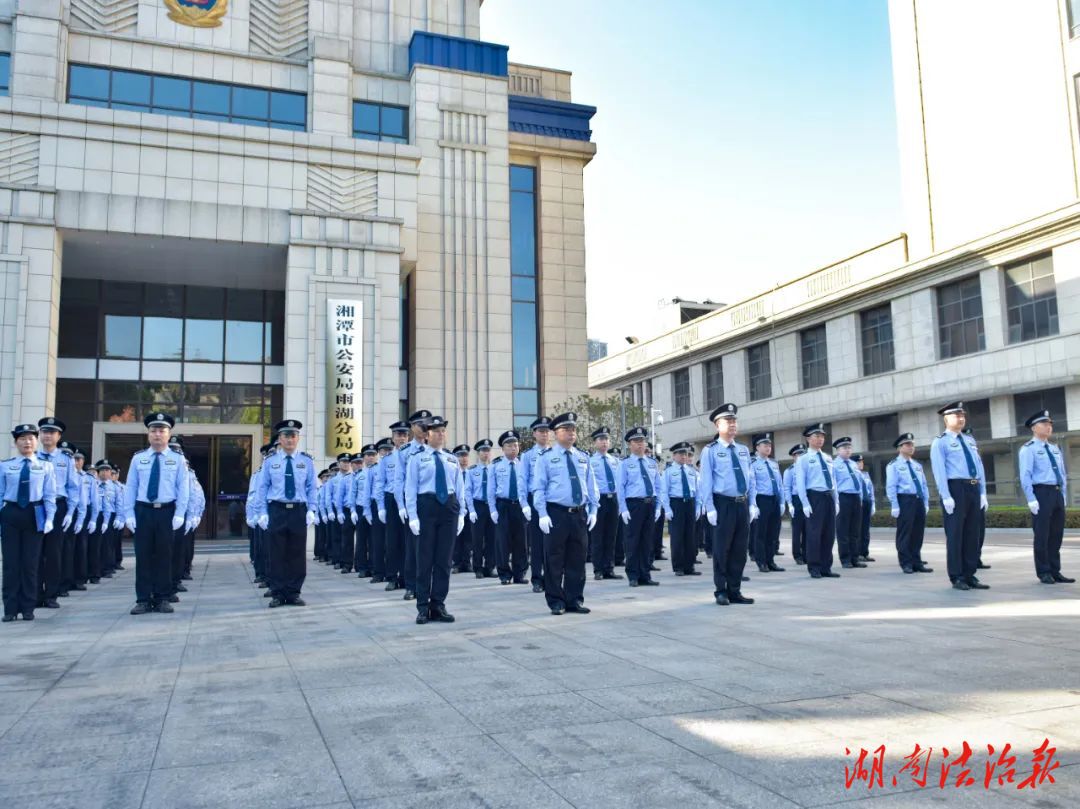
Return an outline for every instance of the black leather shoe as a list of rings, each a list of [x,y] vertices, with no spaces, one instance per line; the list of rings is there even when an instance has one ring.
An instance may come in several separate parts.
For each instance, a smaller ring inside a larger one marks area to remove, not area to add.
[[[932,573],[934,569],[924,565],[920,565],[914,568],[916,572],[921,573]]]
[[[283,606],[285,603],[281,598],[273,597],[269,603],[269,608],[277,608]]]
[[[565,608],[560,606],[550,608],[553,615],[563,615],[565,612]]]
[[[529,583],[527,580],[521,577],[517,577],[512,579],[512,583],[516,585],[525,585]]]
[[[1073,578],[1067,577],[1059,572],[1052,574],[1056,583],[1075,583],[1076,580]]]
[[[842,567],[846,569],[850,569],[855,567],[855,565],[850,562],[842,562]]]
[[[627,583],[631,587],[636,587],[641,586],[639,582],[635,580],[632,580]]]
[[[33,612],[23,612],[22,615],[22,621],[34,621],[35,617]]]
[[[856,561],[852,563],[852,567],[857,568],[866,568],[867,566],[866,564],[860,561]]]
[[[693,569],[685,570],[685,575],[690,576],[699,576],[703,574],[701,572]]]
[[[722,593],[715,596],[715,602],[717,605],[726,606],[730,604],[730,602],[726,594]]]
[[[60,598],[66,598],[70,596],[70,594],[68,590],[62,590],[57,593],[57,597]]]
[[[785,572],[784,568],[780,567],[774,563],[770,563],[768,566],[768,570],[775,572]]]
[[[393,581],[388,582],[385,588],[385,591],[393,591],[399,588],[398,587],[397,583]]]
[[[1038,576],[1039,581],[1044,584],[1055,584],[1057,583],[1052,574],[1046,573]]]
[[[268,587],[268,585],[265,581],[261,581],[257,583],[257,587],[260,589],[264,589]]]
[[[273,592],[268,589],[263,592],[263,597],[266,598],[273,598]]]
[[[648,569],[651,572],[659,572],[660,568],[654,565],[650,565]]]
[[[818,579],[822,578],[822,574],[818,571],[811,570],[809,575],[813,578]]]
[[[72,587],[72,590],[79,591],[86,591],[87,589],[86,585],[79,583],[81,584],[77,584]]]
[[[451,567],[451,574],[457,574],[461,572],[460,568],[456,565]]]
[[[600,581],[604,579],[604,577],[602,573],[595,573],[594,576],[594,581]]]
[[[822,574],[823,577],[834,578],[838,578],[842,575],[834,572],[830,570],[831,571],[823,571]]]
[[[343,568],[345,567],[341,568],[339,572],[343,575],[350,574],[353,572],[350,568]]]
[[[416,617],[416,624],[421,625],[427,624],[430,620],[428,615],[420,613]]]
[[[180,600],[178,596],[174,594],[170,594],[167,598],[167,603],[178,603]]]
[[[603,578],[606,580],[624,580],[624,575],[613,572],[608,572],[603,574]]]
[[[762,573],[770,572],[770,568],[765,564],[757,564],[758,571]]]
[[[774,556],[783,556],[786,554],[782,551],[779,550],[775,551]]]
[[[565,611],[571,613],[584,614],[589,614],[591,611],[591,609],[580,603],[579,603],[568,606]]]
[[[40,606],[50,609],[60,609],[60,604],[54,599],[48,599]]]
[[[290,600],[286,603],[291,606],[306,606],[306,602],[300,597],[298,596]]]
[[[174,609],[168,601],[163,601],[165,602],[160,602],[155,605],[155,611],[162,613],[173,613]]]
[[[669,558],[661,554],[656,557],[657,560],[665,561]]]
[[[984,584],[979,581],[977,577],[973,576],[968,579],[967,583],[971,589],[990,589],[990,586]]]
[[[406,590],[403,596],[403,600],[409,601],[410,600],[415,600],[416,596],[414,592],[410,590]]]
[[[112,571],[107,571],[102,574],[102,578],[112,578],[114,574],[113,573]]]
[[[544,593],[544,588],[543,584],[536,583],[532,585],[532,593]]]
[[[754,604],[754,598],[745,597],[740,593],[736,593],[729,596],[730,603],[735,604]]]
[[[481,579],[485,578],[484,572],[481,570],[477,570],[474,575],[477,579]]]
[[[385,583],[385,577],[381,576],[376,576],[372,578],[370,583],[373,584]]]
[[[962,580],[957,580],[952,583],[953,590],[954,589],[960,590],[964,591],[972,589],[968,584],[968,583]]]
[[[677,570],[673,572],[676,577],[682,577],[686,575],[684,571],[679,570]]]
[[[100,579],[95,577],[96,578],[89,578],[89,583],[94,584],[98,584],[100,581]]]
[[[805,565],[806,563],[805,559],[800,558],[796,558],[795,561],[797,565]]]
[[[750,577],[744,575],[741,580],[744,582],[750,581]]]
[[[13,622],[16,618],[16,614],[5,614],[0,621],[5,622],[3,623],[9,622]]]
[[[182,583],[178,583],[176,586],[176,590],[179,592],[188,592],[188,589]]]
[[[981,560],[977,565],[977,569],[991,569],[991,565],[987,564],[984,564]]]
[[[190,573],[186,573],[180,577],[184,581],[192,580],[192,577]]]
[[[659,586],[660,582],[650,579],[649,580],[641,581],[640,584],[642,586]]]
[[[435,607],[430,609],[430,616],[432,620],[445,623],[451,623],[455,622],[455,618],[452,614],[448,613],[444,607]]]
[[[905,574],[912,574],[916,571],[910,566],[903,566],[901,571]]]
[[[503,585],[507,585],[511,584],[511,579],[507,578],[500,578],[500,584]]]
[[[495,568],[488,568],[484,570],[484,576],[488,578],[497,578],[497,573]]]
[[[861,556],[859,561],[868,562],[876,562],[876,559],[873,557],[865,556]]]

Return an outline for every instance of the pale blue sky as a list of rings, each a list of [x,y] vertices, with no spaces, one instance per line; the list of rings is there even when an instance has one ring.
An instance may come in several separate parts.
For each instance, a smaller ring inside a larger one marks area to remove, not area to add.
[[[482,38],[510,45],[510,60],[573,70],[573,100],[599,107],[592,124],[599,154],[585,170],[589,336],[610,341],[613,351],[625,347],[628,314],[646,319],[658,299],[677,296],[731,302],[901,233],[902,229],[886,0],[485,0],[481,15]]]

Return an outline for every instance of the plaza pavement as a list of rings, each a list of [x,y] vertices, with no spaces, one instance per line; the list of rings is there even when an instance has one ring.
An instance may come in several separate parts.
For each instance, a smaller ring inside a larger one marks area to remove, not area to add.
[[[827,806],[855,801],[861,807],[1074,807],[1080,804],[1080,585],[1041,586],[1034,579],[1028,532],[992,533],[986,551],[988,592],[956,592],[947,587],[941,531],[930,532],[925,555],[935,574],[904,576],[896,567],[888,532],[876,530],[872,546],[877,563],[834,580],[812,580],[786,556],[777,559],[789,572],[753,576],[743,592],[759,600],[754,606],[715,607],[710,576],[677,579],[666,569],[659,588],[628,589],[623,582],[588,582],[585,596],[593,614],[552,617],[530,588],[454,575],[448,605],[458,623],[416,626],[411,602],[310,561],[304,608],[270,609],[252,584],[245,552],[198,553],[194,578],[174,615],[128,616],[133,599],[132,560],[117,578],[66,599],[60,611],[38,610],[39,621],[0,627],[0,807],[115,809],[243,806],[264,809],[331,807],[766,807]],[[1013,784],[983,788],[986,743],[1014,748],[1018,782],[1031,771],[1031,752],[1046,736],[1057,749],[1055,783],[1018,791]],[[846,748],[872,750],[885,744],[884,788],[845,787]],[[972,787],[938,789],[942,745],[955,757],[964,739],[972,745]],[[891,781],[916,743],[933,749],[927,788]],[[1064,572],[1080,574],[1080,538],[1068,538]]]

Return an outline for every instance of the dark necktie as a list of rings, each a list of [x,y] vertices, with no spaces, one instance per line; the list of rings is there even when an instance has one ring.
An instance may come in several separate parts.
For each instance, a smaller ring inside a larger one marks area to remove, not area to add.
[[[296,493],[295,480],[292,461],[292,457],[287,455],[284,476],[284,492],[286,500],[294,500]]]
[[[509,484],[508,497],[513,500],[518,500],[518,488],[516,470],[516,464],[510,462]]]
[[[821,454],[822,453],[817,453],[817,459],[820,465],[826,486],[831,490],[833,488],[833,484],[831,476]]]
[[[1047,443],[1046,445],[1046,450],[1050,464],[1054,472],[1059,487],[1064,485],[1061,473],[1056,461],[1051,445]]]
[[[572,497],[574,506],[581,506],[582,496],[582,492],[577,470],[571,453],[568,449],[565,453],[567,468],[570,480]]]
[[[487,466],[484,466],[482,476],[482,487],[483,497],[478,499],[486,499],[488,490],[488,471]]]
[[[733,442],[728,448],[729,453],[737,485],[738,496],[745,496],[747,492],[747,488],[746,479]]]
[[[440,504],[445,504],[448,498],[447,484],[445,467],[442,460],[440,451],[436,450],[434,452],[436,466],[435,467],[435,490],[436,498]]]
[[[602,456],[602,460],[605,472],[606,481],[608,486],[608,493],[614,493],[615,489],[615,482],[611,468],[606,456]]]
[[[862,494],[862,498],[864,502],[869,502],[869,494],[865,479],[860,474],[860,481]]]
[[[773,469],[770,464],[766,460],[766,465],[769,471],[770,478],[772,485],[772,493],[774,497],[779,497],[779,490],[776,476]]]
[[[652,497],[654,493],[650,476],[642,458],[639,458],[639,463],[641,475],[645,489],[645,497]]]
[[[147,491],[147,500],[152,503],[156,502],[159,493],[160,479],[160,453],[155,452],[149,476]]]
[[[30,463],[29,458],[24,458],[23,466],[20,472],[17,499],[17,504],[24,508],[28,506],[30,501]]]
[[[849,460],[845,459],[844,464],[846,471],[847,471],[852,482],[855,482],[855,477]]]
[[[964,454],[968,469],[969,478],[976,479],[978,474],[975,462],[970,450],[966,443],[963,435],[961,434],[958,438]]]
[[[684,499],[690,499],[690,489],[686,472],[685,465],[680,463],[680,471],[682,483],[682,495]]]
[[[923,499],[923,492],[921,484],[916,474],[916,471],[910,460],[906,460],[907,466],[914,485],[917,496],[921,499]]]

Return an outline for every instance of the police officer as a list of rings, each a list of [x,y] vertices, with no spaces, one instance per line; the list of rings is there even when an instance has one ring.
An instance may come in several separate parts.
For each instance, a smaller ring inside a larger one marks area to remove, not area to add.
[[[890,503],[892,517],[897,520],[895,541],[899,564],[905,574],[934,572],[922,562],[921,553],[929,504],[929,487],[921,464],[913,459],[915,446],[913,433],[903,433],[894,442],[894,447],[898,449],[898,455],[886,468],[886,495]]]
[[[610,432],[606,426],[601,426],[591,433],[594,449],[589,459],[598,486],[600,498],[596,524],[590,533],[590,552],[595,580],[610,579],[623,579],[622,575],[614,572],[615,558],[615,546],[619,520],[618,500],[615,490],[615,473],[620,463],[610,452]]]
[[[315,523],[315,472],[313,458],[298,449],[302,422],[288,418],[275,425],[280,448],[267,459],[257,494],[258,525],[268,533],[270,586],[272,595],[269,607],[276,608],[287,604],[301,606],[305,604],[300,595],[306,575],[306,550],[307,528]]]
[[[718,429],[718,437],[707,445],[703,453],[697,499],[699,509],[704,511],[712,531],[714,594],[716,604],[724,606],[731,604],[752,604],[755,600],[742,595],[741,586],[746,559],[750,523],[758,517],[755,478],[750,472],[750,454],[748,449],[734,440],[737,434],[737,405],[725,402],[711,412],[710,419]]]
[[[931,448],[931,467],[942,502],[947,550],[947,570],[955,590],[989,589],[988,585],[982,584],[975,575],[979,562],[979,537],[982,512],[988,505],[985,492],[985,475],[975,440],[962,432],[966,424],[966,412],[962,400],[941,408],[938,412],[944,419],[945,431],[933,441]]]
[[[172,594],[171,569],[171,554],[174,532],[183,525],[189,496],[189,483],[183,456],[169,449],[168,444],[175,418],[163,412],[149,413],[144,419],[148,434],[149,448],[135,453],[130,462],[123,504],[124,525],[133,533],[136,570],[136,603],[130,614],[137,615],[156,610],[162,613],[174,612],[168,598]]]
[[[823,424],[818,423],[805,427],[803,437],[807,439],[807,452],[796,459],[794,492],[799,498],[806,521],[804,533],[805,555],[809,573],[812,578],[837,578],[841,575],[832,571],[833,557],[832,551],[835,538],[835,518],[840,510],[832,468],[832,459],[821,451],[825,441],[826,434]]]
[[[539,512],[538,526],[544,537],[544,589],[547,602],[553,614],[560,615],[566,612],[589,613],[589,609],[584,606],[585,563],[589,531],[595,526],[599,495],[594,475],[587,455],[575,447],[577,414],[569,411],[550,420],[557,442],[538,454],[530,484],[534,497],[535,510]]]
[[[755,480],[756,500],[759,516],[755,522],[756,528],[756,547],[754,557],[760,572],[783,572],[783,568],[779,567],[774,561],[780,530],[780,523],[784,508],[784,499],[782,495],[782,480],[777,462],[772,458],[773,442],[771,433],[762,433],[753,437],[756,456],[751,465],[751,472]]]
[[[408,462],[412,455],[419,453],[423,448],[427,439],[427,425],[432,416],[429,410],[419,410],[410,415],[408,420],[412,438],[406,445],[399,450],[401,461],[396,468],[395,490],[398,500],[398,514],[403,526],[401,533],[403,553],[402,573],[405,591],[402,600],[412,600],[416,598],[415,587],[417,566],[418,536],[407,529],[407,523],[415,516],[408,513],[405,505],[404,485]]]
[[[99,471],[99,480],[104,479],[106,495],[113,517],[111,521],[104,525],[100,546],[100,569],[102,578],[112,578],[116,569],[116,548],[121,542],[121,532],[124,527],[125,512],[123,492],[119,482],[120,467],[109,462],[106,469]]]
[[[96,478],[91,471],[85,467],[86,457],[81,449],[75,448],[72,458],[79,480],[80,490],[79,505],[74,524],[71,529],[74,537],[74,545],[71,570],[67,589],[77,591],[85,591],[87,582],[86,565],[86,555],[87,529],[89,522],[91,496]]]
[[[490,478],[493,473],[491,458],[492,441],[483,439],[474,444],[478,462],[468,472],[466,478],[466,495],[469,505],[469,517],[471,524],[471,568],[477,578],[493,575],[502,558],[498,546],[495,510],[490,505],[488,494],[491,484]],[[465,565],[458,565],[462,572],[467,572],[470,568],[468,563],[469,553],[464,556]]]
[[[454,544],[451,573],[471,572],[472,541],[473,539],[471,531],[465,531],[455,537]],[[459,444],[454,447],[452,453],[460,468],[465,482],[465,497],[467,510],[472,512],[472,482],[469,475],[471,450],[468,444]]]
[[[82,510],[81,499],[83,491],[81,468],[74,459],[74,454],[77,449],[70,441],[62,440],[57,443],[57,449],[61,451],[64,462],[70,470],[70,476],[74,483],[75,493],[68,498],[67,507],[71,516],[67,529],[63,530],[61,535],[60,574],[57,598],[67,598],[74,583],[73,577],[75,536]],[[58,480],[57,488],[59,493],[61,487]]]
[[[255,507],[259,479],[266,459],[272,448],[272,443],[268,443],[261,446],[259,451],[261,463],[258,469],[253,470],[249,480],[249,484],[245,507],[245,514],[246,522],[249,528],[249,556],[254,572],[253,582],[259,589],[267,589],[266,570],[263,553],[263,531],[257,524],[258,513]],[[315,550],[315,556],[319,559],[320,551],[319,534],[317,534]]]
[[[659,479],[656,461],[646,455],[647,429],[639,426],[629,429],[624,436],[631,454],[619,464],[615,475],[616,491],[620,518],[625,526],[626,575],[630,586],[656,586],[660,583],[651,578],[654,525],[663,513],[658,493]]]
[[[374,443],[362,445],[361,452],[353,456],[353,489],[350,495],[350,515],[356,527],[355,551],[353,568],[356,572],[357,578],[368,578],[371,574],[371,545],[373,518],[371,512],[370,479],[374,474],[371,470],[378,458],[378,451]]]
[[[385,495],[383,487],[383,472],[382,461],[393,449],[393,442],[388,436],[380,439],[375,443],[377,455],[373,457],[367,456],[365,463],[369,464],[367,477],[366,494],[368,501],[368,515],[370,519],[370,541],[369,545],[372,577],[370,583],[377,584],[386,582],[386,528],[387,514],[385,508]]]
[[[698,472],[692,463],[693,445],[688,442],[678,442],[671,447],[673,460],[659,477],[659,497],[668,522],[672,567],[676,576],[693,576],[702,575],[694,568],[696,557],[696,495],[699,478]]]
[[[402,516],[404,512],[404,502],[397,487],[398,472],[403,463],[403,454],[408,442],[411,429],[408,421],[398,421],[390,425],[393,450],[380,460],[383,475],[384,511],[388,515],[385,523],[386,575],[387,580],[386,591],[393,591],[404,587],[405,538],[403,534],[408,532]]]
[[[844,568],[859,568],[867,566],[858,560],[862,517],[862,479],[852,459],[852,438],[844,436],[833,441],[833,447],[836,452],[832,470],[838,496],[839,510],[836,517],[836,538],[838,554]]]
[[[794,462],[784,470],[782,478],[784,498],[791,520],[792,544],[792,554],[797,565],[805,565],[805,546],[804,542],[805,516],[797,494],[794,490],[794,480],[795,466]],[[795,460],[806,452],[806,447],[800,443],[789,449],[789,456]]]
[[[349,558],[348,564],[351,568],[353,548],[351,542],[352,538],[351,527],[344,503],[345,493],[351,485],[351,453],[344,452],[338,455],[336,460],[338,466],[337,475],[330,481],[331,555],[334,569],[343,571],[345,564],[344,557],[347,550]],[[349,548],[344,546],[349,541]]]
[[[498,439],[503,455],[492,463],[486,495],[489,512],[496,531],[496,545],[497,571],[502,584],[527,584],[525,573],[528,567],[527,527],[532,516],[524,484],[523,463],[519,456],[520,437],[516,430],[508,430],[501,434]]]
[[[109,461],[103,458],[96,462],[94,469],[96,477],[91,487],[90,498],[90,513],[87,531],[87,574],[89,583],[98,584],[102,576],[101,560],[102,556],[102,545],[110,525],[115,518],[115,503],[112,489],[108,480],[111,469]]]
[[[861,512],[860,539],[858,551],[858,560],[863,563],[877,561],[869,555],[869,547],[871,524],[871,520],[876,508],[876,497],[873,482],[865,468],[865,461],[863,455],[859,453],[852,453],[851,460],[855,464],[861,479]]]
[[[61,586],[64,537],[74,518],[74,511],[79,493],[77,480],[73,472],[70,449],[67,453],[58,446],[66,426],[59,418],[48,417],[38,420],[38,459],[52,463],[56,482],[56,514],[53,530],[44,534],[39,562],[37,606],[55,609],[60,606],[57,600]]]
[[[185,537],[196,500],[186,459],[184,455],[182,439],[176,435],[170,435],[168,446],[170,450],[184,458],[182,465],[184,469],[183,484],[188,488],[187,508],[183,515],[183,523],[173,533],[171,544],[170,577],[172,587],[168,601],[176,604],[179,600],[178,593],[187,591],[181,580],[186,556],[186,541]]]
[[[427,441],[409,455],[404,486],[405,508],[409,516],[409,531],[418,540],[415,575],[417,624],[426,624],[430,620],[449,623],[456,619],[446,611],[445,603],[449,587],[450,572],[455,537],[463,531],[467,512],[464,478],[460,466],[452,456],[444,450],[447,423],[442,417],[428,415],[422,421]]]
[[[332,499],[333,495],[333,482],[339,474],[339,463],[335,460],[328,466],[324,483],[316,493],[322,497],[317,497],[317,521],[324,527],[323,556],[323,564],[333,565],[332,552],[332,525],[336,524],[336,516],[333,511]]]
[[[542,452],[551,445],[551,419],[541,415],[530,424],[534,443],[522,456],[523,470],[525,478],[524,484],[528,494],[528,503],[532,510],[532,517],[529,521],[528,533],[530,562],[530,575],[533,593],[545,593],[544,559],[545,537],[539,526],[540,515],[535,503],[535,494],[534,475],[537,459]]]
[[[0,512],[0,548],[2,552],[2,593],[4,608],[3,622],[13,621],[21,613],[23,620],[34,620],[34,611],[38,601],[38,577],[43,536],[53,531],[56,512],[57,485],[53,463],[36,455],[39,429],[35,424],[20,424],[11,429],[17,451],[16,455],[2,462],[3,502]]]
[[[1026,419],[1025,424],[1032,432],[1034,438],[1022,446],[1019,452],[1020,483],[1033,518],[1035,570],[1040,582],[1045,584],[1072,583],[1076,580],[1061,574],[1060,549],[1063,539],[1067,488],[1067,472],[1063,455],[1058,445],[1049,442],[1053,432],[1053,421],[1049,410],[1042,410]]]
[[[191,580],[194,555],[195,530],[201,522],[205,511],[206,503],[205,493],[195,471],[191,466],[190,461],[186,461],[191,488],[192,496],[189,501],[189,506],[185,531],[184,543],[186,551],[181,580]]]

